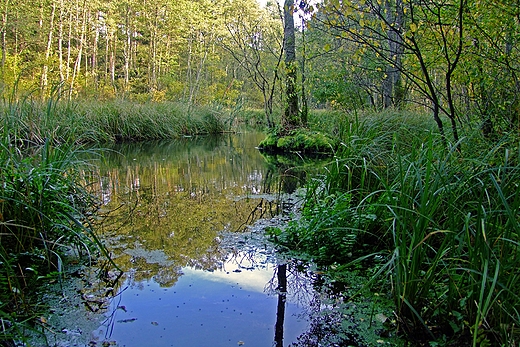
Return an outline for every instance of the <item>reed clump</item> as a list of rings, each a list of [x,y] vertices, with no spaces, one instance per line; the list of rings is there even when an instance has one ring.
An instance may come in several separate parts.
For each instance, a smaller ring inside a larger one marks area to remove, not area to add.
[[[22,100],[3,102],[0,106],[0,112],[12,131],[17,134],[19,139],[41,144],[48,138],[52,137],[55,141],[64,142],[72,138],[79,143],[97,143],[172,139],[188,136],[208,134],[219,134],[228,129],[227,123],[237,116],[230,111],[217,106],[209,107],[195,107],[180,103],[168,102],[142,104],[130,101],[122,100],[105,101],[101,103],[92,101],[70,102],[63,101],[57,96],[44,103],[27,98]]]
[[[29,102],[13,103],[5,109],[0,124],[0,341],[23,340],[27,328],[37,330],[36,325],[44,323],[35,318],[43,308],[35,294],[47,281],[60,278],[65,262],[65,255],[73,251],[77,255],[93,256],[102,253],[107,256],[105,249],[96,236],[91,225],[91,220],[98,207],[98,199],[88,192],[83,171],[89,164],[80,159],[84,151],[71,137],[71,133],[56,128],[43,120],[50,115],[44,115]],[[55,130],[45,134],[45,129]]]
[[[313,180],[308,193],[302,220],[293,223],[284,231],[271,232],[279,243],[290,249],[299,250],[326,269],[333,269],[337,280],[346,272],[363,267],[365,272],[374,274],[367,281],[367,286],[383,285],[378,290],[386,290],[394,300],[397,330],[418,344],[490,346],[517,345],[520,340],[520,275],[518,271],[520,251],[519,234],[520,228],[518,183],[520,179],[520,151],[517,137],[505,135],[502,140],[491,143],[482,138],[478,132],[468,131],[461,142],[446,148],[438,134],[427,125],[422,127],[413,119],[392,114],[372,116],[354,117],[344,121],[342,148],[321,178]]]

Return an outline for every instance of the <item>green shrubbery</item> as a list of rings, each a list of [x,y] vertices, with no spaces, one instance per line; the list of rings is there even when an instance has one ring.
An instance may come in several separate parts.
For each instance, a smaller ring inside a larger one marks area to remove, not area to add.
[[[334,268],[335,276],[341,277],[341,271],[350,271],[354,265],[365,264],[375,276],[366,280],[372,284],[384,279],[382,289],[389,291],[394,300],[399,330],[412,338],[420,337],[437,345],[517,345],[520,338],[518,327],[520,323],[520,276],[517,271],[520,252],[519,233],[520,229],[518,184],[520,180],[519,147],[515,135],[498,143],[487,143],[477,134],[471,134],[451,149],[444,148],[440,137],[427,128],[423,130],[392,116],[386,119],[372,118],[353,120],[350,129],[344,132],[342,149],[337,154],[337,158],[328,168],[328,173],[310,187],[302,219],[289,225],[288,229],[271,231],[271,235],[284,246],[298,250],[326,268]]]
[[[62,271],[65,251],[75,249],[80,254],[90,254],[105,251],[97,239],[90,225],[90,220],[98,207],[97,201],[86,189],[86,183],[82,174],[87,164],[77,158],[82,150],[63,137],[54,137],[53,132],[42,138],[37,127],[28,127],[27,118],[13,118],[17,112],[34,115],[29,106],[20,104],[13,107],[13,113],[4,114],[0,126],[0,327],[0,341],[23,338],[25,329],[38,323],[36,316],[42,308],[35,293],[43,285]]]

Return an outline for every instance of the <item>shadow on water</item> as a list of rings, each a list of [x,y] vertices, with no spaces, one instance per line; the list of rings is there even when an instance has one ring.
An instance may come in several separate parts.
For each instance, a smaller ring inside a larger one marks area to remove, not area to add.
[[[98,229],[118,266],[125,272],[107,309],[107,318],[91,337],[91,345],[110,343],[122,346],[283,346],[295,341],[309,326],[304,314],[313,296],[312,280],[286,261],[278,259],[273,249],[263,237],[263,229],[269,225],[279,225],[287,221],[288,215],[281,214],[285,193],[293,193],[304,184],[307,172],[317,165],[300,159],[300,163],[268,163],[255,147],[265,135],[253,133],[247,133],[216,138],[188,139],[184,141],[119,145],[106,152],[95,177],[91,177],[92,188],[103,199],[102,220]]]

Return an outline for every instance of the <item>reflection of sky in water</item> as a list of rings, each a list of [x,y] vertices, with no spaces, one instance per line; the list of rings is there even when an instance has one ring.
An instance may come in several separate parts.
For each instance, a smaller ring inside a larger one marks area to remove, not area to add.
[[[273,345],[277,308],[277,294],[268,295],[264,290],[275,274],[275,266],[270,264],[260,267],[244,269],[244,263],[239,267],[235,258],[225,263],[222,270],[210,271],[196,270],[192,268],[183,268],[181,276],[174,287],[164,288],[152,280],[128,287],[121,295],[113,300],[112,307],[114,313],[101,329],[95,333],[99,341],[107,340],[117,342],[118,346],[237,346],[240,341],[244,342],[244,346],[253,346],[264,347]],[[299,318],[303,308],[289,301],[286,305],[284,331],[284,346],[296,341],[297,336],[305,331],[307,324],[304,318]],[[118,307],[124,307],[126,311]]]
[[[273,346],[278,296],[273,292],[276,267],[265,251],[254,248],[247,252],[231,252],[228,259],[216,241],[219,231],[240,230],[260,217],[269,218],[278,208],[275,196],[281,184],[282,177],[287,180],[284,169],[275,170],[255,148],[265,135],[258,133],[244,133],[217,138],[149,144],[124,144],[107,153],[99,172],[98,193],[108,211],[103,230],[108,236],[115,260],[129,277],[122,287],[127,289],[112,300],[111,315],[103,327],[96,331],[98,341],[115,341],[118,346],[235,346],[242,340],[245,346]],[[306,330],[307,322],[296,317],[302,310],[293,302],[306,296],[293,290],[299,286],[299,279],[292,281],[289,273],[289,293],[285,316],[285,346],[295,341],[297,336]],[[215,269],[211,273],[200,269]]]
[[[242,261],[241,266],[237,265],[235,261],[227,261],[224,265],[222,270],[212,271],[213,272],[196,270],[191,268],[186,268],[182,270],[184,276],[195,277],[201,280],[209,282],[214,282],[226,284],[236,285],[246,290],[258,293],[264,293],[265,286],[271,279],[275,270],[273,265],[270,264],[262,269],[257,268],[253,270],[244,268],[251,268],[248,266],[246,266]],[[252,264],[251,269],[254,267]]]

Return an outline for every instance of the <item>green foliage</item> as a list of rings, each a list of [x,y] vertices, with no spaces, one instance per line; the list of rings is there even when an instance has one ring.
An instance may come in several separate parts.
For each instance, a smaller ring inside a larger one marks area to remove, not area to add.
[[[294,222],[285,230],[273,233],[273,237],[286,247],[304,252],[312,259],[324,263],[336,260],[335,271],[340,274],[368,261],[374,269],[367,285],[386,279],[381,290],[389,290],[394,299],[399,329],[410,337],[445,345],[470,342],[474,347],[485,343],[511,345],[518,343],[519,305],[520,279],[516,270],[518,266],[520,221],[516,212],[520,207],[517,184],[520,180],[520,155],[518,141],[515,137],[505,139],[496,145],[488,143],[477,134],[469,134],[462,144],[447,152],[439,136],[430,131],[418,130],[413,123],[404,122],[398,132],[407,135],[402,137],[387,131],[400,122],[386,120],[377,127],[367,127],[368,117],[365,122],[356,122],[345,134],[343,152],[338,152],[339,157],[329,168],[326,177],[318,179],[308,195],[306,208],[300,221]],[[457,148],[472,148],[462,153]]]
[[[54,243],[64,236],[79,236],[83,243],[82,230],[77,231],[71,224],[76,216],[81,216],[95,208],[94,199],[81,187],[79,173],[70,172],[70,168],[80,164],[74,156],[78,154],[70,147],[64,144],[58,147],[51,145],[50,140],[46,140],[43,146],[29,149],[30,154],[22,152],[19,148],[10,148],[8,143],[2,146],[3,153],[7,156],[0,158],[4,169],[1,179],[2,187],[0,194],[2,200],[1,213],[5,222],[2,226],[2,230],[16,239],[12,245],[14,251],[20,251],[33,248],[37,243],[45,247],[54,247]]]
[[[316,131],[311,131],[303,128],[301,129],[293,130],[287,134],[269,133],[265,139],[259,144],[259,149],[274,152],[292,152],[315,153],[330,153],[334,150],[336,146],[335,142],[331,138],[324,134]]]
[[[98,206],[98,200],[87,191],[84,176],[84,170],[88,170],[88,163],[78,159],[85,151],[71,142],[66,142],[70,133],[63,131],[64,136],[54,137],[59,131],[49,133],[49,137],[41,138],[48,120],[55,119],[51,107],[49,112],[43,114],[32,108],[32,103],[10,103],[3,117],[0,130],[0,306],[0,318],[4,324],[1,325],[0,339],[23,338],[23,332],[41,308],[35,304],[35,293],[42,283],[52,278],[49,274],[63,271],[62,256],[65,250],[75,249],[78,255],[86,254],[91,255],[101,253],[108,257],[106,250],[97,238],[91,227],[90,222]],[[13,117],[20,114],[28,117]]]
[[[352,259],[355,246],[358,240],[358,234],[367,229],[367,225],[374,221],[375,216],[367,211],[360,212],[352,205],[352,198],[350,194],[346,193],[338,196],[331,195],[319,200],[307,199],[308,203],[303,210],[301,218],[291,221],[285,230],[272,230],[268,232],[278,244],[295,251],[302,252],[313,261],[321,265],[328,265],[347,262]]]

